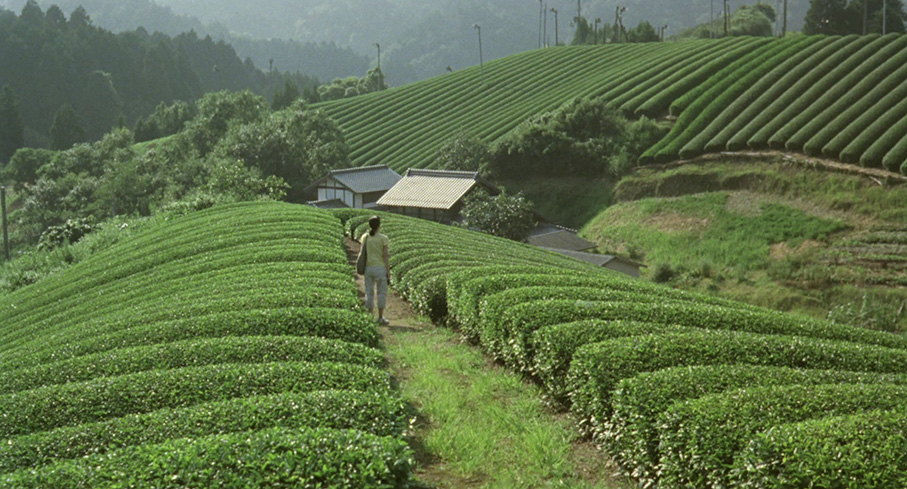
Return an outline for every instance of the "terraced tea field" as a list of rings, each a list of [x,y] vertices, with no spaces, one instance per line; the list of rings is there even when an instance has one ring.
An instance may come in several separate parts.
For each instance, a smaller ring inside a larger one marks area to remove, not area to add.
[[[1,487],[297,487],[332,486],[355,487],[398,486],[409,478],[412,452],[400,437],[408,422],[403,403],[391,385],[372,318],[362,310],[341,241],[343,231],[337,218],[300,206],[273,204],[238,204],[201,212],[160,225],[49,278],[4,297],[0,303],[3,322],[0,328],[0,475]]]
[[[484,83],[478,66],[383,92],[317,105],[340,123],[352,150],[351,157],[355,166],[386,164],[399,171],[411,167],[432,167],[440,145],[461,131],[493,143],[531,117],[550,111],[576,97],[600,97],[630,116],[662,117],[670,113],[678,118],[669,134],[643,155],[642,163],[669,161],[717,151],[772,148],[907,173],[907,67],[907,36],[893,34],[885,36],[799,36],[782,39],[736,38],[645,44],[559,47],[528,52],[486,63]]]
[[[456,326],[462,334],[508,367],[538,380],[552,400],[570,409],[579,421],[579,429],[592,435],[620,465],[642,483],[668,487],[805,487],[810,484],[828,485],[845,478],[858,487],[895,487],[907,471],[899,446],[903,446],[907,387],[907,340],[902,336],[787,314],[638,281],[514,243],[414,219],[389,215],[383,217],[385,233],[393,237],[391,267],[398,287],[422,313]],[[351,235],[364,231],[366,216],[346,211],[335,214],[347,220]]]
[[[0,305],[4,321],[0,331],[0,487],[23,487],[407,487],[413,467],[413,451],[402,439],[410,417],[386,370],[373,320],[362,308],[342,243],[343,235],[362,232],[368,215],[358,211],[327,212],[277,202],[225,205],[161,223],[59,273],[4,297]],[[729,483],[788,488],[845,476],[861,487],[892,487],[907,470],[902,455],[907,397],[907,339],[901,336],[787,314],[635,280],[523,244],[401,216],[383,215],[383,230],[392,237],[391,266],[396,285],[424,315],[455,326],[489,355],[515,371],[538,380],[552,401],[572,410],[581,431],[592,435],[635,479],[665,487],[726,487]]]

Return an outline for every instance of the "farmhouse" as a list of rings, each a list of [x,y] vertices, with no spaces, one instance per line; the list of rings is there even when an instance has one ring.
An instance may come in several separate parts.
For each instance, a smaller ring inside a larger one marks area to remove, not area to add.
[[[355,208],[375,208],[380,197],[402,178],[399,174],[384,165],[357,168],[334,170],[308,187],[305,191],[306,195],[316,198],[308,203],[317,207],[328,208],[348,207]]]
[[[496,187],[479,176],[478,172],[409,169],[404,177],[400,180],[378,200],[377,204],[383,210],[444,223],[450,223],[456,219],[462,207],[464,198],[477,189],[482,188],[492,195],[501,193]]]

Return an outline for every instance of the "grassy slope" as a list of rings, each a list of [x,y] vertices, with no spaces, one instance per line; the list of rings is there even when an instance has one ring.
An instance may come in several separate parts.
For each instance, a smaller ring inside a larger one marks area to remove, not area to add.
[[[907,190],[903,185],[883,186],[867,178],[817,171],[808,171],[773,161],[695,163],[664,172],[644,171],[623,181],[616,190],[617,204],[601,212],[584,227],[583,236],[599,243],[604,251],[621,252],[641,259],[649,265],[647,275],[652,278],[661,264],[669,265],[675,272],[672,285],[706,291],[772,308],[804,312],[825,318],[834,309],[870,327],[907,331],[907,315],[902,310],[907,271],[903,258],[907,236]]]

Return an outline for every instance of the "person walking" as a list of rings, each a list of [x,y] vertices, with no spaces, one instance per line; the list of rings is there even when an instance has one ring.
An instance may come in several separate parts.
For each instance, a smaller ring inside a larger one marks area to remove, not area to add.
[[[379,232],[381,221],[379,216],[372,216],[369,220],[370,231],[360,237],[361,246],[365,246],[367,254],[364,278],[366,301],[366,307],[372,314],[374,309],[377,289],[378,324],[386,325],[390,322],[383,316],[386,305],[388,285],[390,280],[389,261],[389,237]]]

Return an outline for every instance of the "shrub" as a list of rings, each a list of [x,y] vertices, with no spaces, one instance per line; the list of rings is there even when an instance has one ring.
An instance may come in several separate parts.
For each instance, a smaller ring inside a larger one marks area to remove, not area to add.
[[[395,438],[370,435],[357,430],[309,429],[288,429],[278,428],[262,431],[173,440],[160,444],[127,448],[118,451],[50,465],[37,469],[25,469],[2,476],[5,484],[21,488],[133,487],[186,488],[233,487],[253,488],[290,487],[342,487],[349,488],[404,487],[414,463],[411,451],[403,441]]]
[[[892,409],[903,406],[903,399],[907,392],[907,386],[886,384],[826,384],[813,386],[800,385],[747,389],[724,394],[712,395],[674,405],[666,411],[660,428],[661,482],[670,487],[728,487],[730,470],[735,456],[756,433],[776,425],[809,420],[817,417],[838,416],[876,409]]]
[[[572,409],[583,422],[608,419],[612,411],[612,391],[620,380],[644,372],[679,366],[743,363],[758,365],[821,369],[835,369],[887,373],[901,373],[907,366],[907,351],[852,343],[791,336],[758,334],[722,331],[701,331],[697,332],[656,335],[642,335],[587,345],[577,350],[569,371],[568,379]]]
[[[673,279],[675,275],[674,271],[670,264],[662,263],[658,265],[653,273],[653,281],[657,283],[666,283]]]
[[[19,370],[9,371],[0,379],[0,394],[26,390],[43,386],[90,380],[95,378],[123,375],[158,369],[170,369],[186,367],[198,367],[211,364],[249,364],[271,362],[335,362],[377,367],[383,366],[383,355],[378,350],[358,344],[320,338],[291,336],[233,336],[225,338],[196,339],[129,348],[120,348],[104,353],[82,356]]]
[[[319,363],[266,363],[249,365],[215,365],[202,367],[152,371],[75,383],[44,387],[28,391],[0,396],[6,412],[0,420],[0,433],[5,436],[26,434],[69,425],[101,421],[130,414],[145,413],[165,408],[179,408],[201,403],[240,397],[274,394],[284,392],[305,392],[329,389],[345,389],[380,392],[389,392],[390,382],[388,373],[367,367],[347,364]]]
[[[61,225],[57,226],[51,226],[44,231],[39,239],[38,248],[39,251],[47,251],[52,250],[64,244],[73,244],[79,241],[86,235],[95,230],[96,225],[93,218],[83,218],[79,219],[69,219]]]
[[[164,409],[145,414],[129,415],[101,422],[84,424],[10,438],[0,457],[0,472],[5,473],[21,468],[41,466],[57,459],[73,459],[132,446],[155,444],[178,438],[195,438],[218,434],[252,431],[280,427],[285,429],[312,428],[355,429],[380,436],[400,436],[407,425],[405,405],[400,399],[384,394],[355,391],[329,390],[304,393],[284,393],[266,396],[247,397],[202,404],[179,409]]]
[[[881,489],[904,486],[907,461],[903,455],[907,440],[907,416],[902,405],[892,410],[877,410],[851,415],[827,417],[776,426],[755,435],[737,456],[732,479],[736,486],[749,488],[790,487],[833,487],[841,483],[844,473],[850,486],[865,489]]]
[[[611,339],[629,336],[683,331],[688,328],[664,324],[650,323],[627,320],[606,321],[596,320],[588,320],[542,327],[533,333],[531,342],[535,355],[531,372],[538,377],[550,397],[561,404],[566,404],[568,400],[568,387],[566,380],[574,353],[582,346]]]
[[[907,376],[902,375],[826,370],[816,370],[739,364],[735,365],[709,365],[671,368],[645,373],[621,380],[613,391],[613,413],[607,422],[596,423],[596,433],[612,455],[638,480],[644,483],[656,483],[660,454],[658,447],[658,417],[674,403],[738,389],[799,384],[810,385],[838,383],[907,383]]]

